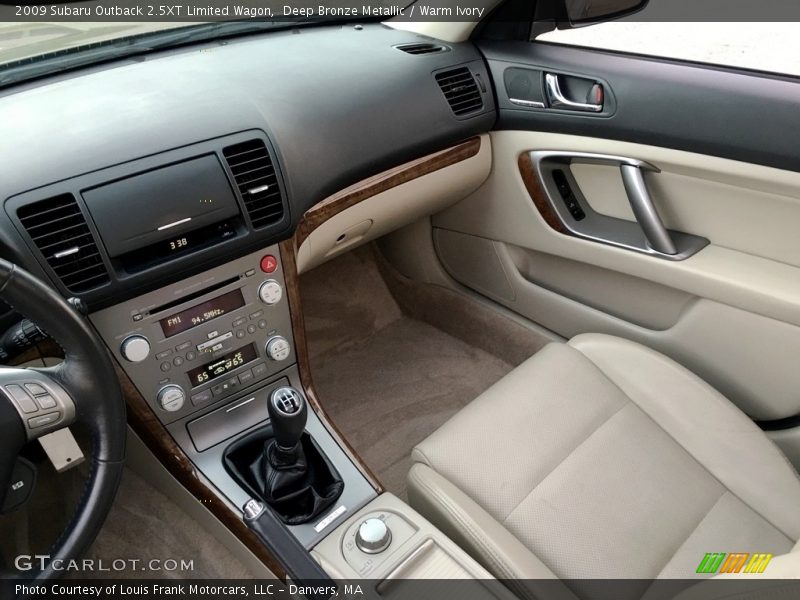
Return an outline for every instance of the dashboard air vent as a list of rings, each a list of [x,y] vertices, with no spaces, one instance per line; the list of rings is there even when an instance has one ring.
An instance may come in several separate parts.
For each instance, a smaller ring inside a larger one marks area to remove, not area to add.
[[[409,54],[415,55],[419,55],[437,53],[449,51],[448,47],[440,44],[426,43],[411,43],[409,44],[405,44],[394,46],[398,49]]]
[[[435,78],[452,110],[456,116],[461,116],[483,109],[483,101],[476,82],[468,67],[461,67],[437,73]]]
[[[275,169],[264,141],[260,139],[254,139],[223,148],[223,153],[232,172],[237,186],[245,203],[246,209],[254,228],[260,228],[281,221],[285,212]]]
[[[64,194],[22,206],[16,211],[21,223],[50,266],[66,288],[72,292],[79,293],[93,289],[109,282],[109,276],[99,251],[85,218],[72,194]]]

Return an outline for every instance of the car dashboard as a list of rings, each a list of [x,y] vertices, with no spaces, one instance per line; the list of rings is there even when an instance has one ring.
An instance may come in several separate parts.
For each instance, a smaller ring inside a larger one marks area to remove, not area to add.
[[[127,402],[129,423],[179,480],[269,564],[271,558],[241,523],[241,509],[251,497],[224,468],[226,447],[243,434],[265,424],[268,394],[283,385],[303,389],[311,405],[308,430],[346,482],[339,504],[324,521],[290,527],[296,539],[308,549],[383,490],[330,420],[314,393],[307,361],[296,257],[301,244],[331,214],[330,205],[346,206],[400,183],[479,154],[480,137],[495,124],[495,107],[487,66],[472,43],[444,43],[375,23],[292,29],[165,50],[16,85],[0,95],[0,114],[6,133],[0,143],[6,162],[0,190],[4,203],[0,231],[3,256],[53,284],[65,297],[77,298],[116,361]],[[485,148],[476,174],[485,177],[489,165]],[[397,197],[420,213],[420,199]]]

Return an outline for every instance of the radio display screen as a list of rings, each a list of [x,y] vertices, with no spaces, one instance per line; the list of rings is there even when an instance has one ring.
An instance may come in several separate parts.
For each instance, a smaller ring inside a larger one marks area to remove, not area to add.
[[[213,361],[186,372],[194,388],[224,375],[229,372],[239,367],[256,359],[258,355],[254,344],[251,343],[245,347],[229,352]]]
[[[159,320],[163,333],[167,338],[181,333],[244,306],[245,302],[240,288],[217,297]]]

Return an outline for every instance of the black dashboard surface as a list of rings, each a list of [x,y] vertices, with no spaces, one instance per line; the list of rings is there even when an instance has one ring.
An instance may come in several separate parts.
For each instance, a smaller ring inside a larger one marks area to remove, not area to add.
[[[413,33],[395,30],[376,24],[302,28],[197,45],[115,62],[5,89],[0,94],[0,153],[4,158],[0,195],[2,200],[84,174],[241,131],[262,129],[271,139],[284,180],[292,226],[282,236],[288,238],[304,211],[330,194],[365,177],[491,129],[496,116],[493,104],[472,118],[455,118],[433,76],[436,70],[478,60],[472,69],[485,70],[480,54],[471,43],[450,44],[447,52],[419,55],[406,54],[393,46],[426,40]],[[0,234],[5,256],[42,275],[43,271],[7,215],[0,216]]]

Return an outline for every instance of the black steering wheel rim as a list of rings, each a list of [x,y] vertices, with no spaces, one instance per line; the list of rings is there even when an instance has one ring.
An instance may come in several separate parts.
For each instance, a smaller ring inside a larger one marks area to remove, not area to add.
[[[110,509],[118,488],[125,459],[126,429],[125,403],[112,360],[106,348],[87,320],[54,289],[23,269],[4,259],[0,259],[0,298],[21,314],[28,318],[54,339],[64,351],[65,359],[58,366],[33,370],[49,378],[63,389],[73,401],[75,409],[74,422],[83,424],[91,434],[90,467],[88,476],[75,511],[64,530],[52,546],[44,568],[37,572],[25,572],[18,575],[26,579],[48,580],[60,574],[59,566],[83,554],[96,537]],[[0,456],[0,461],[17,460],[15,456]],[[5,446],[2,454],[11,454]],[[8,398],[2,397],[0,402],[7,402]]]

